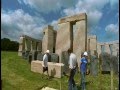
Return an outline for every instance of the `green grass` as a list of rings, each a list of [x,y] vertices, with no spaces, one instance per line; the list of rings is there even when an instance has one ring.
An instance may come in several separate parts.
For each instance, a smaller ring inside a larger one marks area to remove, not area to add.
[[[60,90],[60,84],[61,86],[61,90],[68,90],[68,77],[65,76],[60,79],[56,78],[53,78],[49,80],[45,79],[48,76],[44,76],[44,78],[42,78],[42,75],[38,73],[31,72],[30,63],[29,65],[28,61],[23,59],[17,55],[17,52],[10,52],[2,51],[1,54],[1,66],[2,82],[2,90],[41,90],[42,87],[47,86],[51,88],[55,88]],[[109,74],[105,74],[103,75],[99,74],[98,76],[94,77],[90,75],[87,75],[86,78],[86,86],[87,90],[110,90],[110,76]],[[78,90],[80,90],[79,83],[80,85],[80,76],[78,72],[75,76],[75,81],[77,84]],[[118,77],[114,75],[114,88],[117,87],[118,87]]]

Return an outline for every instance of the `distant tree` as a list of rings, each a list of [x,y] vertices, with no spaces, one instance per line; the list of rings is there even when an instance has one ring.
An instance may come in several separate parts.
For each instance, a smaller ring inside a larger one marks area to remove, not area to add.
[[[15,41],[11,41],[11,40],[7,38],[3,38],[2,40],[1,38],[1,50],[6,51],[18,51],[18,49],[19,43]]]

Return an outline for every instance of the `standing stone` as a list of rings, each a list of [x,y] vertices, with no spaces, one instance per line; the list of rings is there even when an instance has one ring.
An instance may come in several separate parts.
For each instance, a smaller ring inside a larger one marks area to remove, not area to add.
[[[37,46],[37,51],[42,52],[42,42],[40,41],[41,42],[37,42],[36,48]]]
[[[47,51],[45,50],[50,50],[50,51],[52,54],[54,50],[55,52],[55,32],[57,31],[54,31],[52,26],[48,25],[45,29],[44,27],[44,32],[43,30],[44,36],[42,42],[42,52],[45,53]]]
[[[50,53],[51,58],[51,62],[59,63],[59,56],[58,55],[54,53]]]
[[[19,41],[19,45],[18,56],[22,56],[22,53],[25,48],[25,38],[21,36]]]
[[[31,64],[32,60],[32,53],[29,53],[28,58],[29,63]]]
[[[34,41],[32,41],[32,51],[36,51],[36,42]]]
[[[99,55],[101,54],[101,44],[99,43],[97,43],[97,48],[98,57],[99,59]]]
[[[71,29],[70,22],[68,22],[59,24],[58,23],[59,29],[57,32],[56,43],[56,52],[59,56],[59,62],[63,62],[61,61],[61,57],[62,51],[67,51],[70,47],[71,49]]]
[[[43,61],[43,58],[44,54],[42,53],[38,53],[37,56],[37,60]]]
[[[105,44],[105,52],[109,53],[110,55],[111,53],[109,44]]]
[[[94,54],[94,56],[92,53],[90,61],[90,71],[91,75],[96,76],[98,73],[98,59],[97,55]]]
[[[100,56],[101,62],[100,60],[101,64],[101,67],[102,71],[110,71],[110,61],[111,57],[110,59],[110,54],[109,54],[105,52],[104,52],[100,54]]]
[[[92,49],[92,51],[97,50],[97,39],[96,35],[92,35],[94,36],[88,36],[88,48],[90,52]]]
[[[36,51],[32,51],[32,60],[37,60],[37,56],[38,52]]]
[[[79,63],[79,61],[81,58],[81,53],[87,50],[87,25],[86,27],[87,23],[86,25],[86,20],[87,19],[76,22],[76,31],[74,35],[73,46],[73,54],[74,52],[77,57],[77,59],[78,63]],[[79,64],[78,64],[78,65],[79,65]]]
[[[113,52],[112,55],[117,56],[117,52],[119,49],[119,44],[118,43],[114,43],[112,49]]]
[[[67,51],[63,51],[62,54],[62,59],[61,59],[64,65],[64,72],[65,74],[69,74],[69,63],[68,65],[69,60],[69,56]]]

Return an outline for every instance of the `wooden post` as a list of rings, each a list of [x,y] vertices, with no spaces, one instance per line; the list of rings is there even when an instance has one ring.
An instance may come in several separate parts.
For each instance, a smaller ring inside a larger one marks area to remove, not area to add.
[[[111,66],[111,90],[113,90],[113,68]]]

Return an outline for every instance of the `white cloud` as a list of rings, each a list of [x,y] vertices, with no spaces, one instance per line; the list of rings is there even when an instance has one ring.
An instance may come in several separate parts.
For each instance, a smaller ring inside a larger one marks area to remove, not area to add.
[[[13,40],[19,40],[19,36],[23,34],[30,36],[34,38],[41,38],[42,32],[44,25],[45,21],[42,17],[38,18],[39,17],[32,16],[27,13],[26,13],[21,9],[20,9],[13,11],[9,11],[7,12],[3,10],[2,9],[1,18],[1,31],[2,35],[1,33],[2,38],[5,37],[9,38]]]
[[[118,24],[110,24],[106,26],[105,29],[106,33],[106,37],[107,39],[112,41],[116,39],[117,41],[119,38],[119,29]]]
[[[53,20],[51,23],[51,24],[54,28],[54,30],[58,30],[58,20]]]
[[[112,9],[113,5],[116,5],[117,4],[117,0],[113,1],[115,0],[79,0],[77,4],[76,3],[75,7],[73,7],[67,8],[63,10],[62,14],[64,14],[68,16],[70,16],[76,14],[83,13],[87,13],[88,21],[88,29],[90,33],[95,26],[96,28],[96,26],[99,22],[102,17],[103,13],[102,14],[102,9],[103,9],[105,5],[109,4],[113,4],[111,6]]]
[[[39,11],[42,12],[47,13],[51,11],[55,11],[59,10],[63,7],[66,8],[75,4],[76,1],[74,0],[18,0],[18,1],[21,5],[23,3],[30,6],[30,7],[34,8]]]
[[[64,14],[69,16],[72,15],[82,13],[87,13],[88,21],[88,30],[91,31],[96,24],[97,26],[97,24],[101,18],[102,17],[102,13],[101,10],[108,1],[109,0],[79,0],[79,1],[75,6],[75,7],[68,8],[63,10],[63,12]]]
[[[117,24],[111,24],[107,25],[105,29],[107,31],[105,32],[112,33],[119,34],[118,24],[117,26]]]

